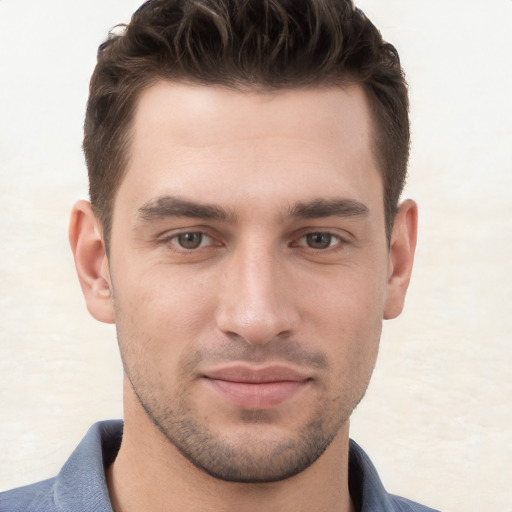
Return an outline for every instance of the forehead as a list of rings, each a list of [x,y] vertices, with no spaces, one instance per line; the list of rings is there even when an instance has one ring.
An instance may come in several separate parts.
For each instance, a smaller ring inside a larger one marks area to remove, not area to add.
[[[291,203],[328,195],[360,200],[370,189],[373,182],[380,189],[380,181],[373,153],[373,128],[367,100],[360,86],[270,91],[240,91],[218,86],[204,86],[162,81],[142,92],[137,104],[131,132],[129,164],[118,194],[136,206],[165,194],[190,197],[191,193],[221,201],[249,204],[249,200],[260,201],[263,195],[270,205],[271,200]]]
[[[321,138],[324,145],[338,145],[343,139],[359,146],[366,152],[373,129],[367,100],[362,88],[357,85],[291,89],[269,90],[241,90],[218,86],[205,86],[166,81],[162,81],[141,92],[136,105],[134,123],[135,143],[151,131],[165,129],[173,138],[168,142],[198,148],[228,141],[235,143],[243,138],[255,140],[262,137],[299,138],[310,141]]]

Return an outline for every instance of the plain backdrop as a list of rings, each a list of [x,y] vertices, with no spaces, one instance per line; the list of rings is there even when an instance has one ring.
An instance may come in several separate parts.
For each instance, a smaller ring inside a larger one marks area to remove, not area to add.
[[[352,435],[372,457],[388,490],[450,512],[512,511],[512,204],[512,0],[360,0],[359,5],[400,52],[410,86],[413,142],[406,196],[416,198],[420,208],[420,234],[415,269],[405,311],[399,319],[385,323],[380,355],[368,394],[353,416]],[[81,150],[81,132],[89,78],[95,62],[96,49],[112,26],[127,19],[140,2],[132,0],[89,0],[85,2],[58,0],[0,0],[0,483],[0,490],[54,476],[93,421],[121,416],[121,370],[113,327],[96,323],[86,312],[67,242],[68,214],[75,199],[87,197],[86,171]]]

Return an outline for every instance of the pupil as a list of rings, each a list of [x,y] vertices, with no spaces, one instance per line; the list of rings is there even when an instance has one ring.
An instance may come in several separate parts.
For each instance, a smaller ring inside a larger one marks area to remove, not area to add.
[[[202,233],[185,233],[180,235],[179,235],[178,239],[179,243],[183,248],[192,249],[199,247],[202,241]]]
[[[309,246],[313,248],[319,249],[323,249],[329,247],[331,242],[331,235],[327,233],[315,233],[307,235],[307,241]]]

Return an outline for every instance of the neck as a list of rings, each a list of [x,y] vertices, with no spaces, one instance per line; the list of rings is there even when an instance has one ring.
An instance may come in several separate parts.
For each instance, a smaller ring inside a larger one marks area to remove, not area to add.
[[[107,471],[107,481],[114,512],[176,511],[185,512],[215,512],[236,510],[240,512],[266,511],[271,512],[310,512],[319,511],[354,512],[348,489],[348,424],[344,425],[336,437],[321,457],[307,469],[295,476],[278,482],[253,484],[227,482],[210,476],[197,468],[184,457],[154,425],[134,400],[125,398],[125,422],[122,445],[115,461]]]

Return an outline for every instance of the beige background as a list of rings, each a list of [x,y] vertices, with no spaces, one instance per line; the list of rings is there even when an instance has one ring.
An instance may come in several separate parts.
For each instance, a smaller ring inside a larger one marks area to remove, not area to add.
[[[406,308],[401,318],[386,324],[379,361],[367,397],[353,416],[352,435],[370,453],[388,489],[450,512],[512,511],[512,123],[512,0],[362,0],[358,3],[399,49],[411,88],[413,145],[407,194],[420,204],[420,236],[416,267]],[[96,323],[87,314],[75,275],[66,235],[68,212],[75,199],[86,196],[85,170],[80,148],[81,130],[88,80],[94,64],[95,49],[111,26],[126,19],[139,2],[132,0],[90,0],[82,3],[59,0],[0,0],[0,430],[0,490],[53,476],[93,421],[121,416],[121,373],[113,327]]]

